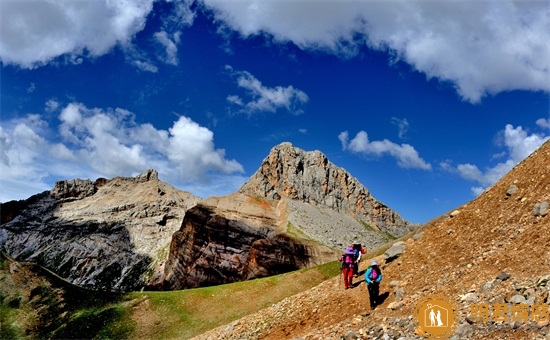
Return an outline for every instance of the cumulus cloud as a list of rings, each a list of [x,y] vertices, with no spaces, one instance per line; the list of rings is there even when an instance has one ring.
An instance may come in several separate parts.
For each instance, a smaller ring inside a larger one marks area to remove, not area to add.
[[[231,72],[232,76],[237,77],[237,85],[245,91],[248,101],[237,95],[230,95],[226,98],[228,102],[240,108],[240,111],[248,114],[252,114],[260,112],[275,112],[279,109],[285,109],[291,113],[297,115],[303,113],[303,109],[301,107],[310,100],[306,93],[291,86],[284,87],[278,86],[271,88],[265,86],[256,78],[248,72],[244,71],[236,71],[230,66],[226,66],[226,70]]]
[[[515,89],[550,91],[549,77],[550,43],[550,8],[546,1],[505,0],[473,2],[465,1],[415,1],[399,0],[389,3],[381,1],[273,1],[253,0],[233,1],[203,0],[204,4],[211,9],[225,30],[230,29],[238,32],[245,37],[269,33],[277,41],[283,42],[290,41],[305,50],[313,49],[326,51],[347,57],[353,57],[364,43],[372,48],[389,51],[395,59],[406,62],[429,78],[436,78],[454,85],[460,96],[465,100],[477,102],[486,95]]]
[[[369,141],[368,134],[364,131],[358,132],[354,138],[350,141],[348,132],[345,131],[340,133],[338,137],[342,144],[343,150],[348,150],[352,152],[362,154],[368,156],[372,156],[379,157],[387,154],[396,159],[399,167],[404,168],[412,168],[426,170],[431,170],[432,166],[421,158],[416,150],[410,144],[397,144],[385,139],[381,141]]]
[[[45,112],[50,113],[56,111],[59,107],[60,103],[53,99],[51,99],[47,101],[45,105]]]
[[[389,3],[381,1],[275,1],[249,0],[235,1],[203,0],[195,4],[211,11],[216,22],[220,24],[219,32],[237,32],[244,37],[268,34],[277,42],[292,42],[304,50],[319,50],[349,58],[354,57],[362,46],[388,51],[395,61],[404,61],[430,78],[435,78],[453,85],[464,100],[478,102],[486,95],[512,90],[550,91],[549,77],[550,43],[550,8],[545,0],[499,0],[478,2],[460,1],[418,1],[396,0]],[[64,55],[67,63],[81,63],[84,57],[96,57],[107,53],[116,45],[127,48],[134,36],[144,28],[154,0],[83,1],[61,0],[36,0],[32,1],[3,1],[0,13],[0,61],[5,64],[12,64],[27,68],[37,67]],[[165,63],[176,64],[177,31],[186,26],[192,25],[195,17],[192,0],[170,0],[171,10],[162,17],[163,29],[154,36],[163,46]],[[143,70],[155,72],[155,66],[140,58],[135,64]]]
[[[31,68],[45,64],[57,57],[65,54],[73,56],[73,60],[78,60],[78,55],[82,55],[94,57],[105,54],[117,44],[124,46],[129,43],[133,36],[144,28],[147,15],[152,9],[153,0],[87,1],[57,0],[58,1],[37,0],[35,1],[2,1],[2,7],[0,25],[2,36],[0,43],[0,60],[6,64],[13,64],[26,68]]]
[[[243,167],[235,160],[227,160],[224,149],[215,149],[213,132],[182,115],[168,130],[157,129],[152,124],[135,124],[134,114],[124,109],[111,109],[89,108],[80,103],[70,103],[61,109],[58,117],[61,123],[55,132],[42,117],[36,114],[28,115],[23,119],[3,122],[0,131],[0,161],[2,165],[2,184],[1,201],[15,197],[24,198],[52,187],[53,183],[48,182],[54,175],[63,179],[126,176],[133,176],[150,168],[156,169],[164,180],[184,188],[187,184],[209,186],[211,182],[221,186],[223,175],[243,173]],[[25,192],[26,196],[21,197],[22,192],[17,192],[17,186],[23,184],[31,192]],[[226,176],[227,182],[243,181],[240,176]],[[237,186],[227,192],[236,191]],[[202,192],[209,192],[206,187]]]
[[[449,160],[440,164],[443,170],[458,173],[462,178],[476,182],[480,185],[472,188],[473,195],[478,195],[483,192],[486,188],[494,184],[520,162],[542,145],[546,141],[550,139],[550,135],[533,133],[529,134],[520,126],[514,128],[511,124],[507,124],[501,133],[502,137],[501,146],[505,148],[506,160],[486,169],[482,170],[476,165],[470,163],[458,164],[455,168]]]

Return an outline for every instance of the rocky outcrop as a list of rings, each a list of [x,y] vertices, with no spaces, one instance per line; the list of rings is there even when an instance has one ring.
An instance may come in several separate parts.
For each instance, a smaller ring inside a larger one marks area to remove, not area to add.
[[[326,206],[338,212],[348,214],[374,228],[396,237],[401,236],[413,230],[415,226],[405,220],[396,212],[374,198],[367,188],[345,170],[334,165],[319,151],[306,152],[286,142],[275,146],[263,161],[259,169],[238,191],[247,195],[264,197],[270,199],[288,198],[316,205]]]
[[[99,179],[95,182],[77,179],[57,182],[52,190],[32,197],[27,203],[19,201],[17,214],[5,214],[14,218],[0,226],[0,248],[12,257],[20,261],[34,261],[75,284],[99,290],[126,291],[140,288],[152,278],[163,273],[172,234],[179,229],[186,210],[197,203],[199,198],[176,189],[160,180],[156,171],[150,170],[138,176],[129,178],[118,177],[111,180]],[[2,209],[10,206],[3,204]]]
[[[179,289],[213,285],[263,277],[283,273],[326,262],[335,258],[335,253],[327,247],[302,239],[290,236],[286,231],[284,221],[280,219],[277,202],[240,194],[233,194],[225,197],[212,197],[199,203],[187,212],[181,227],[173,236],[169,256],[164,275],[151,285],[150,289]]]

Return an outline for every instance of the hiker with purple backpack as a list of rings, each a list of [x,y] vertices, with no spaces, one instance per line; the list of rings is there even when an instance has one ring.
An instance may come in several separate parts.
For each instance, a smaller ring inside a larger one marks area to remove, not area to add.
[[[343,276],[344,281],[345,289],[352,288],[353,286],[353,279],[354,269],[356,262],[356,256],[353,247],[349,246],[345,252],[339,259],[341,263],[341,269]]]
[[[365,279],[368,289],[369,293],[370,305],[371,309],[375,308],[378,302],[379,294],[379,284],[382,279],[382,273],[380,269],[376,260],[372,260],[370,267],[366,269],[365,275]]]

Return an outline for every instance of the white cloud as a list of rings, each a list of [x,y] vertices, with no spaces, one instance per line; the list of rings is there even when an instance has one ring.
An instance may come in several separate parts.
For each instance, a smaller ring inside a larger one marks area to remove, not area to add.
[[[368,135],[365,131],[361,131],[349,142],[349,132],[345,131],[340,133],[338,137],[342,144],[342,149],[368,156],[373,156],[378,157],[387,154],[396,159],[399,167],[404,168],[413,168],[425,170],[431,170],[432,166],[421,158],[416,150],[410,144],[404,144],[398,145],[386,139],[379,141],[369,141]]]
[[[2,165],[9,166],[9,158],[7,154],[8,149],[11,148],[11,141],[9,137],[5,132],[1,126],[0,127],[0,162]]]
[[[133,36],[144,28],[147,15],[152,9],[153,0],[126,0],[110,1],[106,0],[88,1],[58,0],[54,1],[42,0],[33,1],[2,1],[0,16],[0,29],[2,36],[0,43],[0,60],[6,64],[13,64],[26,68],[33,68],[49,62],[59,56],[66,54],[70,56],[68,60],[83,61],[77,56],[82,55],[94,57],[102,55],[108,52],[117,44],[124,46],[130,43]]]
[[[51,99],[47,101],[45,105],[45,112],[50,113],[56,111],[59,107],[60,103],[53,99]]]
[[[382,1],[279,1],[247,0],[236,1],[202,0],[213,11],[218,21],[225,25],[222,31],[229,29],[235,30],[245,37],[267,33],[272,35],[276,41],[291,41],[304,50],[311,49],[322,50],[353,58],[360,44],[367,44],[375,49],[389,50],[397,60],[403,60],[428,77],[452,83],[462,98],[475,103],[486,95],[515,89],[550,91],[549,77],[550,43],[550,8],[546,0],[503,0],[472,2],[468,1],[419,1],[397,0],[390,3]]]
[[[161,31],[154,34],[154,38],[165,48],[165,55],[160,58],[163,61],[168,64],[174,65],[178,65],[178,61],[177,52],[178,50],[177,45],[180,41],[180,34],[181,33],[177,32],[170,37],[168,33],[164,31]]]
[[[154,73],[158,72],[158,67],[148,61],[138,60],[134,60],[133,63],[136,67],[143,71]]]
[[[391,120],[392,124],[396,125],[398,128],[398,136],[400,139],[404,139],[406,134],[408,131],[409,127],[409,123],[407,119],[405,118],[401,119],[396,117],[392,117]]]
[[[262,83],[250,73],[245,71],[234,71],[231,66],[226,66],[226,70],[231,71],[233,76],[237,77],[237,83],[240,88],[244,89],[250,100],[247,102],[237,95],[229,95],[226,100],[232,104],[239,106],[241,111],[249,114],[253,114],[259,112],[275,112],[279,109],[283,108],[293,114],[299,114],[303,113],[301,107],[310,100],[306,93],[291,86],[284,87],[278,86],[271,88],[262,85]]]
[[[27,93],[33,93],[35,91],[36,87],[34,82],[31,82],[31,84],[27,89]]]
[[[483,172],[478,166],[470,163],[460,164],[454,169],[449,162],[442,163],[442,169],[452,172],[456,172],[465,179],[477,182],[482,186],[473,187],[472,192],[477,195],[499,180],[515,166],[542,145],[546,141],[550,139],[550,135],[540,134],[529,134],[520,126],[514,128],[511,124],[507,124],[502,132],[502,146],[506,148],[505,154],[507,159],[491,167],[486,168]]]
[[[33,114],[16,121],[3,122],[0,131],[0,165],[2,170],[0,201],[26,198],[41,191],[50,189],[53,185],[52,178],[64,179],[133,176],[151,168],[156,169],[164,180],[185,190],[186,186],[204,186],[200,193],[206,193],[212,190],[212,185],[221,186],[224,176],[228,184],[243,183],[244,179],[238,174],[243,172],[242,166],[235,160],[226,159],[225,150],[214,148],[213,133],[186,117],[180,117],[168,131],[158,129],[150,124],[136,124],[132,113],[123,109],[110,109],[88,108],[80,103],[70,103],[61,110],[59,117],[61,124],[58,131],[53,131],[40,115]],[[227,193],[236,191],[237,185],[226,190]],[[52,139],[62,141],[53,143]]]
[[[550,119],[547,119],[541,118],[536,121],[536,125],[544,129],[549,129],[550,131]]]

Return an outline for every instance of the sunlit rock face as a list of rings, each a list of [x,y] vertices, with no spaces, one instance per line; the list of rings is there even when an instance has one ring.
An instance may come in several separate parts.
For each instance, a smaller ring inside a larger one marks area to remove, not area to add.
[[[187,212],[181,227],[174,235],[171,243],[169,260],[166,265],[165,276],[152,288],[163,289],[178,289],[212,285],[233,282],[278,274],[326,262],[335,258],[334,251],[317,243],[291,236],[286,232],[285,221],[279,217],[281,216],[277,201],[269,201],[241,194],[233,194],[228,196],[210,198],[201,202]]]
[[[256,172],[238,191],[253,196],[258,196],[273,199],[288,198],[320,206],[326,206],[338,212],[351,215],[356,219],[363,221],[370,226],[394,237],[399,237],[415,229],[416,226],[406,221],[396,212],[374,198],[367,188],[345,170],[336,166],[329,161],[325,155],[318,151],[307,152],[295,147],[291,143],[285,142],[274,147]]]

